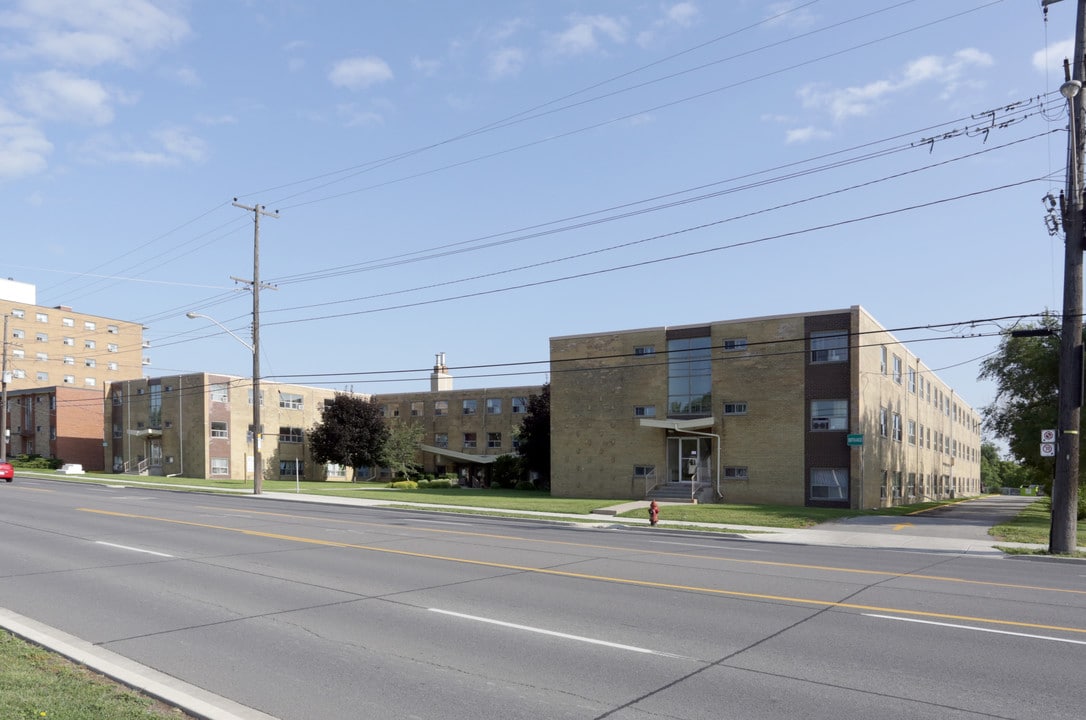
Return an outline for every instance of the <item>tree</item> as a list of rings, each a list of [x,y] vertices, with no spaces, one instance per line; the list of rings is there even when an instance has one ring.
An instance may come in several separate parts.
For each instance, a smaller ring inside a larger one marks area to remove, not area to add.
[[[318,463],[335,463],[354,469],[353,480],[358,478],[358,469],[377,465],[389,432],[384,423],[379,406],[374,398],[367,400],[355,395],[337,392],[332,402],[326,402],[321,411],[321,421],[310,430],[309,437],[312,457]]]
[[[397,473],[407,479],[417,470],[416,458],[418,454],[419,446],[424,436],[425,430],[421,424],[395,419],[388,424],[388,435],[380,454],[379,461],[381,465],[390,469],[395,477]]]
[[[550,387],[548,383],[542,386],[541,394],[530,396],[527,411],[517,433],[519,442],[518,453],[523,460],[526,470],[538,473],[542,484],[548,487],[550,475],[551,436],[550,421]]]
[[[1058,409],[1059,322],[1055,316],[1045,315],[1039,324],[1027,326],[1025,330],[1050,331],[1050,334],[1024,337],[1005,334],[996,353],[981,364],[980,378],[995,381],[997,388],[996,400],[984,409],[986,427],[1006,442],[1011,453],[1028,471],[1031,483],[1050,485],[1054,466],[1052,458],[1042,458],[1040,454],[1041,430],[1056,428]]]

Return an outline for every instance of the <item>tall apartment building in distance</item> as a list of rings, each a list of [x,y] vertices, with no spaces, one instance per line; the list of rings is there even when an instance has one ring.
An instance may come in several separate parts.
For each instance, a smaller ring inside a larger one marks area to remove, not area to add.
[[[8,279],[0,281],[0,312],[6,332],[3,342],[4,391],[7,395],[5,426],[8,435],[7,456],[35,454],[80,464],[87,470],[104,470],[101,435],[104,389],[109,382],[141,376],[143,366],[143,327],[137,323],[77,312],[66,306],[47,307],[36,304],[36,286]]]
[[[552,450],[551,491],[555,496],[612,498],[639,497],[664,489],[678,489],[678,495],[705,501],[867,508],[980,493],[980,418],[976,412],[861,307],[850,309],[551,338],[551,432]]]

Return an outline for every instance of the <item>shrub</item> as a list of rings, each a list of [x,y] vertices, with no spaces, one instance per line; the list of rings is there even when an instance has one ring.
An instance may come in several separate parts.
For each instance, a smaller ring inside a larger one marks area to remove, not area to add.
[[[408,480],[402,480],[400,481],[395,481],[388,484],[388,487],[396,489],[417,489],[419,485],[416,481]]]
[[[425,488],[446,489],[448,488],[459,487],[458,484],[451,480],[445,479],[434,479],[432,480],[424,480],[418,482],[418,488]]]
[[[58,469],[64,464],[63,460],[56,458],[46,458],[38,454],[29,455],[21,454],[13,458],[9,458],[9,462],[16,467],[26,469]]]
[[[532,481],[526,480],[521,480],[516,484],[515,489],[519,491],[532,491],[537,489]]]

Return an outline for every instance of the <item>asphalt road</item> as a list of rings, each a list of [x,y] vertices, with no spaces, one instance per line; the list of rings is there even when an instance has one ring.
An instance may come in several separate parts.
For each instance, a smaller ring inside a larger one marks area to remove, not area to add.
[[[823,525],[827,529],[846,529],[853,532],[885,532],[889,529],[897,533],[920,536],[933,535],[941,537],[981,540],[990,539],[987,529],[1012,519],[1026,507],[1036,501],[1037,497],[1010,495],[995,495],[944,506],[915,515],[903,516],[865,516],[845,519]]]
[[[322,718],[606,718],[757,719],[1032,718],[1081,719],[1081,669],[1086,658],[1086,564],[867,549],[783,545],[647,529],[592,529],[501,519],[344,507],[24,480],[0,487],[0,605],[283,720]]]

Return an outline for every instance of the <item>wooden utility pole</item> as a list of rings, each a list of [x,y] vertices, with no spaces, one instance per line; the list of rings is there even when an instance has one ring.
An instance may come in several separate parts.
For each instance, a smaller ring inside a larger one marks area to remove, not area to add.
[[[1058,447],[1051,503],[1050,554],[1065,554],[1077,551],[1077,512],[1079,489],[1080,413],[1083,396],[1083,250],[1084,214],[1082,165],[1086,148],[1086,130],[1083,126],[1085,92],[1082,92],[1084,79],[1083,64],[1086,57],[1086,0],[1078,0],[1074,57],[1060,91],[1068,101],[1070,113],[1066,201],[1064,211],[1065,261],[1062,323],[1059,362]],[[1057,0],[1045,0],[1042,5],[1046,7]]]
[[[279,217],[278,211],[270,212],[262,205],[247,206],[239,203],[235,197],[232,205],[253,213],[254,219],[253,264],[253,275],[252,280],[231,277],[236,281],[250,286],[253,301],[252,312],[252,416],[254,452],[253,453],[254,463],[253,494],[262,494],[263,472],[261,446],[263,432],[261,416],[260,375],[260,337],[259,333],[260,307],[259,301],[261,288],[274,289],[274,286],[262,284],[259,275],[259,226],[261,214],[275,219]]]

